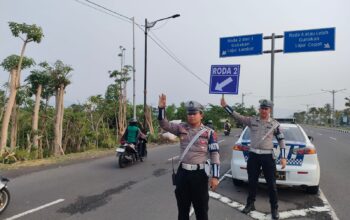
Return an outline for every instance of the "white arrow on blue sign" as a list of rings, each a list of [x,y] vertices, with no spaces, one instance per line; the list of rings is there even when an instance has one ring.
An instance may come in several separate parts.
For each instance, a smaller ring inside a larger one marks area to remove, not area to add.
[[[239,79],[240,71],[240,65],[212,65],[211,67],[210,84],[209,93],[212,94],[238,94]]]
[[[289,31],[284,33],[284,53],[306,52],[335,50],[335,28],[323,28],[321,29],[303,30],[293,31]]]

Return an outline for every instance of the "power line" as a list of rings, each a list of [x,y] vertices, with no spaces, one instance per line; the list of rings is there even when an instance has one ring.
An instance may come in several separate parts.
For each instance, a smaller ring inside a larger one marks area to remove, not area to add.
[[[127,17],[111,10],[107,9],[105,9],[105,7],[99,5],[90,1],[86,0],[84,1],[90,2],[95,5],[98,7],[96,7],[92,6],[86,3],[82,2],[79,0],[73,0],[76,1],[78,3],[91,8],[103,13],[111,16],[121,20],[125,22],[132,23],[132,21]],[[106,10],[111,12],[112,13],[105,12],[107,11],[103,11]],[[100,8],[104,9],[105,10],[102,10]]]
[[[150,39],[156,43],[160,48],[172,58],[173,58],[175,62],[176,62],[192,75],[206,85],[210,86],[209,85],[208,82],[205,81],[201,78],[188,67],[178,58],[176,56],[169,48],[166,49],[150,35],[149,34]],[[152,34],[155,36],[155,35],[153,32]]]
[[[203,83],[209,86],[207,82],[202,79],[188,67],[164,44],[156,35],[152,32],[153,37],[149,35],[150,39],[167,54],[177,63],[181,66],[188,72]],[[114,11],[96,3],[89,0],[84,0],[87,2],[96,6],[96,7],[89,5],[78,0],[74,0],[77,2],[84,5],[109,15],[117,18],[123,21],[130,23],[132,23],[131,18],[128,17],[120,13]],[[135,24],[143,33],[144,31],[141,25],[135,22]],[[166,23],[165,24],[158,28],[156,29],[163,27]],[[104,9],[102,10],[100,9],[99,8],[100,8]],[[108,11],[109,13],[105,12]]]

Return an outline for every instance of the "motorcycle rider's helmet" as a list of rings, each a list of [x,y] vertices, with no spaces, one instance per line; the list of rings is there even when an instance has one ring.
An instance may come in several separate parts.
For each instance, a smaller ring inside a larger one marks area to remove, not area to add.
[[[129,121],[129,125],[137,125],[137,120],[134,118],[133,118]]]

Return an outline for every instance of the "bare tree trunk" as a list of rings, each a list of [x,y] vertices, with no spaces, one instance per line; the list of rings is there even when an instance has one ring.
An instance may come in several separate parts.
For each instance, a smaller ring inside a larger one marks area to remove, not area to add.
[[[150,134],[153,135],[154,133],[154,131],[152,119],[152,114],[151,107],[147,106],[146,109],[146,122],[148,126]]]
[[[31,139],[29,134],[27,132],[27,148],[28,150],[29,148],[28,153],[30,153],[30,151],[32,144],[30,140]]]
[[[120,94],[119,98],[120,96],[119,100],[118,105],[119,103],[118,116],[118,127],[119,131],[118,132],[120,136],[123,135],[123,123],[122,119],[123,121],[122,117],[123,119],[122,112],[123,108],[122,107],[122,97]]]
[[[60,120],[61,113],[60,96],[61,90],[62,89],[58,88],[56,90],[55,102],[56,112],[55,117],[54,134],[54,156],[59,156],[60,154],[61,141],[60,140],[60,126],[61,118]]]
[[[16,100],[15,100],[17,92],[17,70],[13,69],[15,70],[11,70],[10,75],[11,73],[10,88],[10,93],[5,112],[2,123],[1,132],[0,151],[0,155],[2,155],[5,149],[7,143],[8,129],[10,118],[12,111],[14,105]]]
[[[117,109],[117,105],[115,108],[114,116],[115,116],[116,130],[116,140],[118,141],[119,136],[118,129],[118,120]]]
[[[10,147],[10,148],[12,152],[15,148],[17,144],[17,140],[18,122],[18,112],[17,105],[15,102],[12,110],[11,119],[11,130]]]
[[[32,131],[34,135],[33,138],[33,143],[34,147],[38,147],[38,126],[39,116],[40,102],[42,89],[42,85],[39,85],[37,89],[35,101],[34,112],[32,124]]]
[[[61,113],[60,118],[60,143],[61,141],[60,145],[61,151],[64,156],[65,153],[63,152],[65,152],[62,147],[63,133],[63,127],[64,111],[64,94],[65,90],[64,89],[64,85],[61,85],[60,102],[61,111],[59,112]]]
[[[62,146],[63,152],[66,152],[67,145],[69,140],[69,136],[70,136],[68,131],[69,129],[70,121],[67,121],[66,129],[64,138],[63,139],[63,144]]]
[[[47,120],[46,121],[47,115],[47,108],[49,100],[50,99],[46,99],[45,104],[44,113],[42,123],[42,127],[40,133],[41,134],[40,136],[42,137],[40,142],[41,144],[39,145],[38,152],[38,157],[39,159],[43,158],[43,144],[44,140],[43,142],[44,133],[47,134],[46,132],[46,128]],[[48,142],[48,138],[46,134],[45,136],[47,144]],[[48,150],[50,146],[51,145],[47,145]]]
[[[81,147],[82,139],[84,138],[80,137],[79,136],[77,147],[76,146],[77,152],[80,152],[81,151]]]

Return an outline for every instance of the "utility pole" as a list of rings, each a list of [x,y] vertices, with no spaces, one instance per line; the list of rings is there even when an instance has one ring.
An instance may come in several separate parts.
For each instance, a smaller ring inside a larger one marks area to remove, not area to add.
[[[132,17],[133,27],[133,119],[136,120],[137,120],[136,115],[136,105],[135,100],[136,94],[135,96],[136,91],[135,93],[136,82],[135,79],[136,81],[135,72],[135,21],[134,17]]]
[[[271,50],[265,51],[262,53],[271,53],[271,78],[270,95],[270,99],[273,103],[274,101],[274,67],[275,57],[275,53],[279,53],[284,51],[282,50],[275,50],[275,39],[278,38],[283,38],[283,35],[276,35],[273,32],[271,36],[267,36],[263,37],[264,40],[269,39],[271,39]],[[271,117],[273,117],[273,107],[271,110]]]
[[[251,94],[253,93],[248,92],[250,93],[242,93],[242,104],[241,102],[242,106],[243,108],[244,106],[244,96],[246,96]]]
[[[144,119],[143,128],[146,133],[147,127],[146,115],[147,101],[147,47],[148,29],[154,27],[157,22],[169,19],[176,18],[180,16],[180,14],[176,14],[174,15],[151,22],[147,22],[149,21],[146,19],[145,20],[145,28],[144,32],[145,36],[145,45],[144,64]]]
[[[336,126],[335,111],[335,93],[346,90],[347,89],[333,90],[323,90],[322,88],[322,91],[328,92],[332,94],[332,116],[333,124],[334,128]]]

